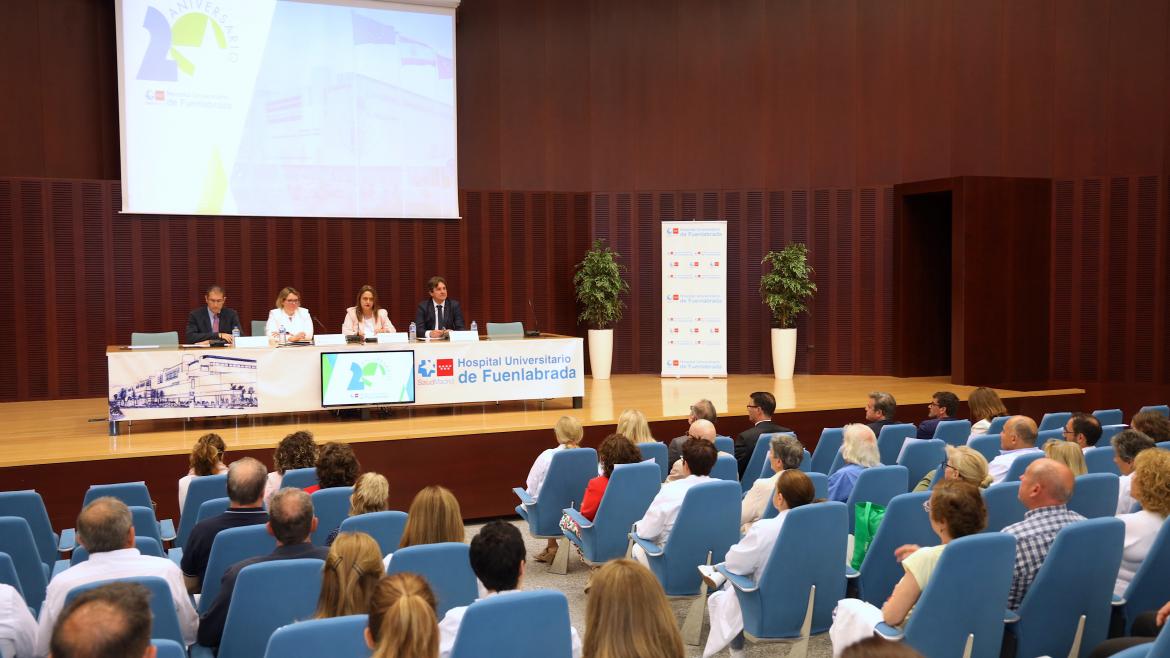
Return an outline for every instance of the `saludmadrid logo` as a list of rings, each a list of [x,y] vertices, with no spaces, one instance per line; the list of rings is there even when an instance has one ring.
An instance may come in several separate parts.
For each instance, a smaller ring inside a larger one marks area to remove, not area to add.
[[[168,82],[178,81],[180,73],[189,78],[199,76],[199,65],[202,58],[213,56],[226,58],[227,62],[235,64],[238,59],[238,36],[229,15],[220,2],[209,0],[173,0],[169,2],[153,2],[147,5],[142,25],[151,37],[137,74],[137,80]]]

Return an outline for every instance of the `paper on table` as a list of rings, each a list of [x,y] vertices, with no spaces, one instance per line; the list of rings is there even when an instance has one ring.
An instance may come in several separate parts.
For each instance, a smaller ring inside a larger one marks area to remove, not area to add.
[[[156,349],[162,347],[159,345],[128,345],[125,349]]]

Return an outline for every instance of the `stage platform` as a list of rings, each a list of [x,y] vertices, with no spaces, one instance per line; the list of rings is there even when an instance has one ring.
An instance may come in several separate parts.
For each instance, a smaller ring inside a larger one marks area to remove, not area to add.
[[[868,391],[889,391],[898,401],[898,419],[916,422],[926,417],[926,404],[936,390],[952,390],[964,400],[973,387],[951,385],[947,377],[912,378],[800,375],[786,382],[764,375],[738,375],[723,379],[665,379],[650,375],[621,375],[606,381],[587,378],[583,409],[573,409],[570,399],[456,405],[449,407],[397,407],[385,414],[373,409],[367,419],[324,412],[256,417],[225,417],[179,421],[135,421],[118,436],[107,436],[105,398],[1,404],[0,409],[6,430],[0,442],[0,490],[35,488],[44,496],[55,526],[72,526],[85,489],[90,483],[147,480],[162,517],[177,517],[177,479],[186,473],[188,450],[200,434],[217,431],[228,445],[227,461],[249,454],[271,466],[272,447],[285,435],[300,428],[313,432],[319,442],[336,441],[353,443],[364,470],[381,471],[391,482],[392,507],[405,510],[416,491],[429,484],[441,484],[455,490],[467,519],[509,514],[516,503],[509,488],[523,483],[532,460],[542,449],[555,444],[550,427],[562,415],[577,416],[586,428],[586,445],[595,446],[612,430],[619,414],[628,407],[643,410],[657,439],[668,439],[685,434],[689,404],[700,398],[712,399],[719,413],[718,432],[731,436],[747,428],[746,405],[751,391],[771,390],[778,398],[777,422],[793,429],[811,451],[823,427],[862,421]],[[1080,410],[1083,389],[999,391],[1011,411],[1033,415],[1050,410]]]

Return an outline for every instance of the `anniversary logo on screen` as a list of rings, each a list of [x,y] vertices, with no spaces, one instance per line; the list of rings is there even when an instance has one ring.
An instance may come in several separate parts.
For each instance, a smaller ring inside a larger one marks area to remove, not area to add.
[[[142,81],[180,83],[176,86],[169,85],[146,89],[146,104],[161,104],[173,106],[195,106],[213,109],[231,109],[229,99],[222,93],[206,93],[184,89],[184,83],[201,81],[206,84],[215,84],[216,78],[222,76],[225,68],[236,64],[239,59],[239,38],[229,12],[219,3],[206,0],[174,0],[147,4],[143,11],[141,27],[149,33],[148,43],[137,68],[136,79]],[[127,16],[127,24],[133,24],[134,16]]]

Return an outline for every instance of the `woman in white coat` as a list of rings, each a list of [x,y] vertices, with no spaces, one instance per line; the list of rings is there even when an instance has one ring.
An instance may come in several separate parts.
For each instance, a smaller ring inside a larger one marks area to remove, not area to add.
[[[276,300],[276,307],[270,311],[266,325],[266,334],[271,338],[279,338],[282,327],[287,333],[287,340],[292,341],[304,341],[311,340],[313,336],[313,323],[308,309],[301,307],[301,299],[298,291],[291,287],[285,287],[280,292]]]
[[[771,555],[787,513],[791,509],[812,503],[815,497],[815,488],[809,477],[800,470],[784,470],[778,476],[773,502],[779,512],[775,518],[757,520],[741,540],[729,549],[723,564],[727,570],[733,573],[755,578],[761,573]],[[732,657],[744,656],[743,618],[736,593],[722,575],[704,565],[699,568],[710,587],[720,590],[709,596],[710,631],[703,655],[707,657],[714,655],[730,644]]]

